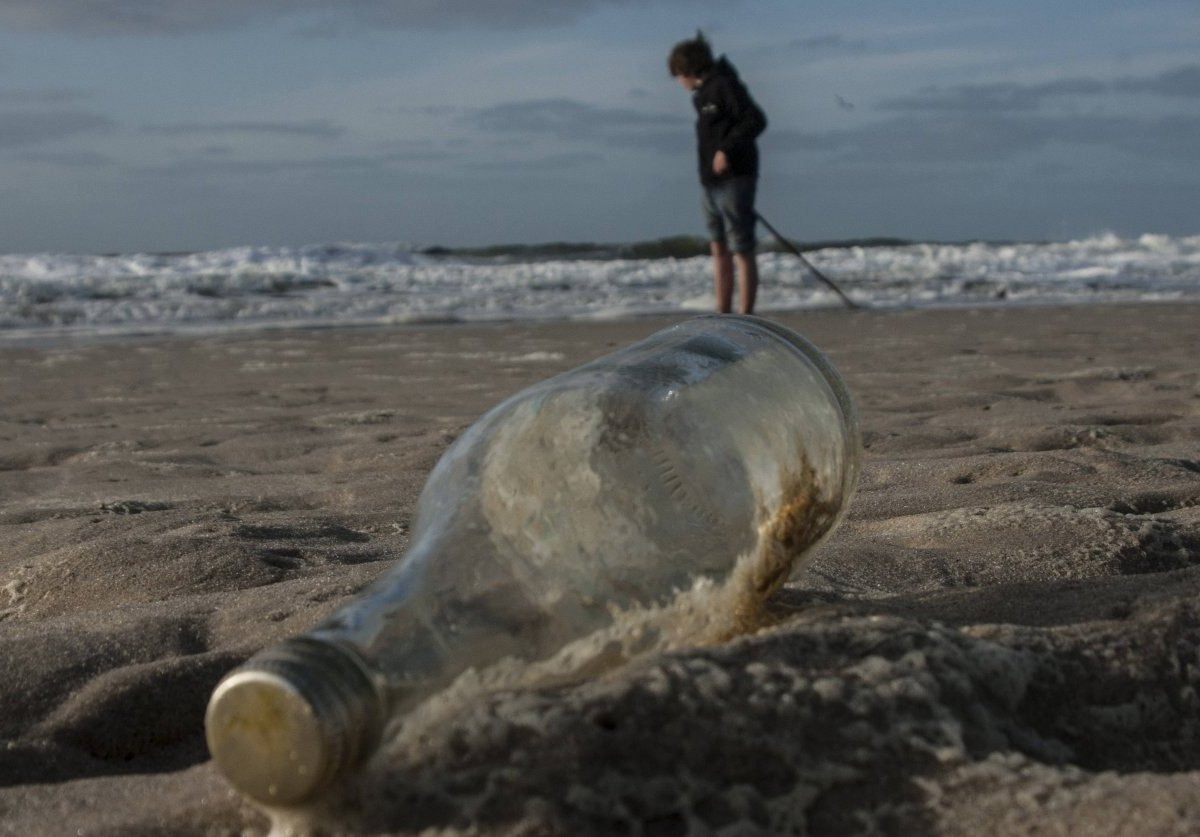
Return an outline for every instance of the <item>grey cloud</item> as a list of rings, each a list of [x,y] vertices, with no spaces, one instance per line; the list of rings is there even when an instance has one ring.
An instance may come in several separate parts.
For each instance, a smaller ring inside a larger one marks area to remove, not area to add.
[[[472,170],[493,173],[520,173],[524,175],[530,172],[540,173],[576,169],[582,166],[590,166],[604,159],[600,154],[581,152],[577,153],[553,154],[525,160],[507,160],[469,161],[465,166]]]
[[[46,112],[7,112],[0,115],[0,147],[16,148],[64,138],[85,133],[92,133],[111,129],[114,123],[108,118],[92,113],[80,111],[50,111]]]
[[[144,125],[142,130],[146,132],[170,135],[196,135],[258,133],[290,135],[326,139],[334,139],[344,134],[346,129],[328,120],[312,120],[299,122],[238,122],[216,123],[177,123]]]
[[[1030,85],[1003,83],[924,88],[909,96],[888,100],[880,104],[883,109],[902,111],[1033,111],[1049,99],[1098,96],[1123,92],[1134,92],[1176,97],[1200,97],[1200,66],[1186,66],[1150,77],[1123,77],[1112,80],[1084,78],[1071,78]]]
[[[345,155],[282,159],[230,159],[227,149],[210,149],[184,156],[172,162],[135,168],[132,173],[154,177],[203,178],[226,176],[242,177],[269,176],[280,174],[366,171],[374,173],[393,172],[392,164],[425,164],[454,158],[450,153],[435,149],[390,152],[378,155]]]
[[[466,119],[476,127],[492,133],[548,137],[571,142],[590,142],[605,146],[674,152],[691,137],[687,120],[680,116],[649,113],[627,108],[605,108],[567,99],[542,99],[501,104],[473,112]]]
[[[232,176],[241,177],[293,173],[380,169],[384,164],[381,159],[363,156],[349,156],[286,160],[235,160],[215,158],[210,156],[194,156],[165,164],[138,168],[134,172],[154,177],[197,177]]]
[[[1115,84],[1116,89],[1134,92],[1145,92],[1169,97],[1200,98],[1200,64],[1182,67],[1147,79],[1120,79]]]
[[[202,3],[177,0],[159,3],[152,0],[109,0],[84,4],[67,0],[9,0],[0,7],[0,23],[12,28],[39,31],[54,31],[94,35],[172,34],[237,26],[261,15],[264,6],[293,5],[298,9],[307,3],[259,3],[257,15],[250,3],[238,3],[234,0],[220,0]]]
[[[782,153],[802,151],[833,151],[846,146],[846,132],[806,132],[783,128],[772,128],[765,133],[759,141],[764,149],[772,153],[777,151]]]
[[[852,52],[860,52],[867,49],[867,42],[859,40],[849,40],[840,34],[827,34],[791,40],[786,45],[787,49],[798,50],[809,53],[816,52],[833,52],[837,53]]]
[[[256,20],[279,19],[297,15],[318,15],[328,20],[329,33],[336,34],[348,24],[393,27],[440,27],[466,25],[501,27],[537,27],[570,22],[603,7],[631,3],[635,0],[407,0],[202,0],[105,0],[83,4],[75,0],[7,0],[0,8],[0,23],[16,28],[100,35],[175,34],[198,31],[236,28]],[[317,31],[310,23],[305,30],[310,35]]]
[[[1125,151],[1151,157],[1186,160],[1200,163],[1200,142],[1196,142],[1200,134],[1200,117],[1174,116],[1153,120],[1147,120],[1133,123],[1115,139],[1117,146]]]
[[[459,112],[459,107],[448,105],[427,105],[410,108],[406,107],[382,108],[376,109],[381,112],[395,111],[406,112],[415,112],[425,116],[434,117],[452,115]]]
[[[0,103],[13,103],[25,105],[60,104],[73,103],[90,98],[90,94],[80,90],[60,88],[27,89],[17,88],[0,88]]]
[[[817,135],[831,146],[837,146],[842,156],[875,160],[901,160],[911,162],[945,163],[985,161],[1009,157],[1019,152],[1043,146],[1048,140],[1048,128],[1041,119],[988,117],[965,119],[903,117],[872,124],[856,130],[831,132]]]
[[[457,155],[446,150],[429,147],[425,147],[387,153],[380,157],[381,161],[406,164],[411,163],[423,163],[436,162],[456,159]]]
[[[17,157],[22,161],[43,164],[72,169],[90,169],[101,168],[113,165],[114,161],[109,156],[93,152],[24,152]]]
[[[358,0],[349,4],[335,0],[314,0],[329,9],[340,12],[351,7],[357,21],[389,27],[440,27],[466,25],[479,25],[502,28],[543,27],[571,22],[603,7],[627,5],[636,0],[523,0],[405,0],[401,2],[386,0]]]
[[[999,111],[1035,111],[1048,97],[1068,95],[1097,95],[1108,91],[1110,86],[1101,82],[1082,79],[1073,79],[1038,85],[1022,85],[1010,83],[999,83],[980,85],[963,85],[950,88],[932,87],[924,88],[909,96],[887,101],[882,104],[882,108],[894,110]]]
[[[958,118],[955,114],[930,115],[924,118],[904,116],[869,124],[856,129],[813,133],[778,133],[773,139],[776,152],[831,151],[840,160],[864,162],[904,162],[942,164],[993,162],[1044,148],[1052,143],[1108,147],[1147,157],[1200,161],[1200,144],[1194,141],[1200,134],[1200,117],[1145,118],[1094,116],[1050,116],[1021,113],[995,113]]]

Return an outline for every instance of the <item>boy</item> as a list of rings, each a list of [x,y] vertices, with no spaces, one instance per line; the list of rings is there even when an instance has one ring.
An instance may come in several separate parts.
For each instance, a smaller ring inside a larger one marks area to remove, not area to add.
[[[716,311],[726,314],[732,310],[733,268],[736,261],[739,284],[739,311],[744,314],[753,313],[758,285],[755,232],[756,214],[754,204],[758,172],[758,152],[755,140],[766,127],[766,116],[751,97],[732,66],[724,56],[714,61],[709,45],[699,31],[694,39],[679,42],[668,57],[669,73],[686,89],[693,93],[693,103],[697,113],[696,127],[703,206],[713,259]]]

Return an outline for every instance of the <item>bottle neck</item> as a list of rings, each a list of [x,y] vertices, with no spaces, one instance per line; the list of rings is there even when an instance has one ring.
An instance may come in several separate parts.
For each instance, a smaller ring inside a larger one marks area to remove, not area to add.
[[[527,621],[528,608],[495,602],[512,591],[512,584],[494,576],[495,566],[470,535],[457,537],[434,533],[415,542],[402,559],[401,565],[374,585],[364,596],[348,605],[310,633],[315,638],[349,647],[371,668],[375,681],[386,696],[390,712],[402,712],[446,686],[469,668],[480,667],[506,656],[524,657],[533,650],[509,617],[514,614]],[[475,566],[473,573],[462,574],[463,566]]]

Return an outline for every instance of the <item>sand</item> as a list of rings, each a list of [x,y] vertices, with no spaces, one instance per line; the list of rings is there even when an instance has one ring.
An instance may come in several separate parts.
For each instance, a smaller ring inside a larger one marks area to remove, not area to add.
[[[471,693],[434,711],[423,732],[398,739],[322,812],[324,834],[686,835],[691,834],[1167,835],[1200,833],[1200,306],[1142,305],[878,313],[832,311],[778,316],[822,347],[844,374],[861,412],[866,456],[859,491],[843,524],[772,604],[778,623],[725,643],[649,655],[575,682]],[[655,317],[624,322],[310,331],[0,349],[0,833],[27,835],[265,835],[271,820],[231,790],[207,758],[201,721],[208,694],[221,675],[259,648],[306,629],[371,582],[405,552],[416,494],[443,449],[484,410],[515,390],[644,336],[674,320]]]

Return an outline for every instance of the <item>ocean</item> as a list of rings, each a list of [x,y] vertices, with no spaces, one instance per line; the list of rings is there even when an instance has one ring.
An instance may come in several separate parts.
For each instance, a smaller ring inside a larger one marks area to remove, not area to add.
[[[523,247],[468,254],[396,244],[337,243],[294,247],[249,246],[195,253],[88,255],[46,253],[0,256],[0,343],[146,335],[199,334],[293,327],[624,318],[648,314],[709,311],[713,297],[708,257],[629,257],[620,250]],[[1064,243],[935,243],[833,244],[806,251],[806,259],[862,306],[881,309],[968,306],[1074,304],[1200,300],[1200,236],[1176,237],[1147,234],[1133,239],[1108,234]],[[759,313],[837,307],[843,303],[792,254],[773,250],[760,254]]]

